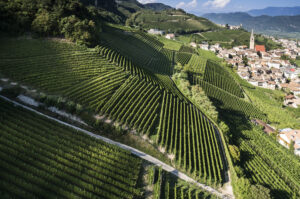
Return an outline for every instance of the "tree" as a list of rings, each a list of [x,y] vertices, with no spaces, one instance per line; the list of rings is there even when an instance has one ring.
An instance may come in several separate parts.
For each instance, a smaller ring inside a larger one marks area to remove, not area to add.
[[[234,145],[229,145],[229,150],[235,164],[239,162],[240,160],[240,151],[238,147]]]
[[[294,153],[295,147],[294,149],[295,141],[292,140],[289,145],[289,149],[291,153]]]
[[[32,30],[40,35],[44,36],[48,36],[51,35],[55,36],[59,34],[58,25],[58,16],[48,12],[48,11],[44,9],[40,9],[36,15],[36,17],[32,23]]]
[[[262,54],[259,50],[257,53],[257,55],[260,57],[258,58],[262,58]]]
[[[289,60],[289,57],[286,55],[282,55],[281,58],[283,60]]]
[[[243,63],[246,65],[244,66],[248,66],[248,60],[247,56],[243,56]]]
[[[61,32],[64,36],[72,41],[89,46],[90,46],[95,39],[95,35],[96,29],[95,23],[91,20],[86,20],[88,19],[81,20],[74,15],[68,17],[66,17],[61,20],[60,24]]]
[[[250,192],[250,196],[249,199],[251,198],[252,199],[258,199],[256,198],[263,199],[271,199],[270,190],[267,188],[261,185],[252,185],[249,191]]]

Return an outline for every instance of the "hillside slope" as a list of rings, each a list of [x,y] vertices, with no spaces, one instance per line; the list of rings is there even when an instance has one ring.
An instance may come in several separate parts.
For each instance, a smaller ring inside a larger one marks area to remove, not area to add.
[[[143,29],[147,29],[154,28],[166,31],[180,33],[202,32],[217,29],[219,28],[213,23],[204,18],[195,16],[195,15],[188,14],[181,10],[167,10],[159,12],[148,11],[144,10],[136,13],[127,20],[127,24],[142,27]]]
[[[0,72],[13,80],[33,87],[49,94],[64,96],[67,101],[73,101],[96,114],[104,116],[105,120],[112,120],[122,128],[128,128],[146,137],[150,138],[168,153],[174,156],[174,161],[179,168],[193,175],[197,179],[209,183],[220,183],[224,181],[224,173],[226,169],[224,165],[224,159],[218,138],[219,133],[212,122],[199,110],[192,105],[178,90],[167,74],[170,74],[172,59],[167,59],[156,41],[145,35],[138,33],[125,34],[120,32],[116,33],[111,32],[108,36],[103,33],[103,38],[107,38],[105,45],[110,47],[100,46],[93,50],[86,49],[69,44],[65,44],[51,41],[5,39],[5,44],[1,46],[1,63]],[[112,41],[117,41],[118,46],[113,45]],[[122,34],[124,38],[118,38]]]

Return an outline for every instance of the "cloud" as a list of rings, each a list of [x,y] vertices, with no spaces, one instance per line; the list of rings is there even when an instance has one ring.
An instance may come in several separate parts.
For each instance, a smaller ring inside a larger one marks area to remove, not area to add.
[[[183,2],[178,3],[176,6],[177,10],[179,8],[188,9],[197,7],[197,0],[192,0],[192,1],[187,3]]]
[[[141,3],[144,4],[150,3],[154,3],[158,0],[137,0]]]
[[[228,4],[229,4],[231,0],[212,0],[210,1],[209,1],[205,3],[204,2],[204,6],[208,6],[207,7],[209,6],[213,8],[223,8]]]

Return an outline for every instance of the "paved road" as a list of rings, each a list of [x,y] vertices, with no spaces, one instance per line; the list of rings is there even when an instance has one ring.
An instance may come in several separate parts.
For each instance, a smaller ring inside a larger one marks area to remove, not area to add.
[[[212,188],[204,184],[202,184],[189,177],[185,174],[168,165],[157,159],[147,154],[136,149],[118,142],[116,142],[107,138],[93,133],[70,124],[44,114],[27,106],[26,106],[0,95],[0,99],[1,98],[14,104],[30,111],[34,112],[39,115],[43,116],[51,120],[53,120],[61,124],[72,128],[76,130],[89,135],[95,138],[119,147],[123,149],[127,150],[139,157],[146,160],[167,171],[175,175],[181,179],[185,181],[194,183],[203,189],[223,199],[230,199],[234,197],[227,196]]]

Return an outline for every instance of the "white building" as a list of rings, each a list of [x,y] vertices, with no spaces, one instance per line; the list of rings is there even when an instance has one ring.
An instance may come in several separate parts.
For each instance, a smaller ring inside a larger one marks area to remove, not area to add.
[[[171,40],[175,40],[175,34],[171,33],[173,34],[168,34],[164,37]]]
[[[150,34],[157,35],[164,35],[165,33],[166,32],[156,29],[151,29],[147,32]]]
[[[294,144],[294,152],[296,155],[300,155],[300,130],[284,129],[285,130],[281,130],[279,136],[279,143],[288,148],[293,140]]]

